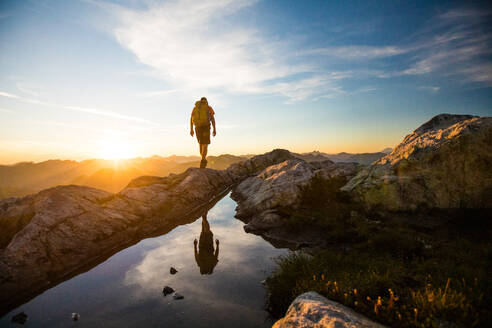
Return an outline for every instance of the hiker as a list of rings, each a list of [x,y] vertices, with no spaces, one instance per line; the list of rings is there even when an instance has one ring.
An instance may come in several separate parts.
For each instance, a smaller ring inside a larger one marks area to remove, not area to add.
[[[210,226],[207,220],[207,214],[202,215],[202,230],[199,239],[199,244],[196,238],[194,241],[194,253],[196,262],[200,269],[200,274],[212,274],[214,269],[218,262],[219,248],[219,241],[217,238],[215,242],[216,246],[214,251],[213,238],[213,234],[211,230],[210,231]],[[198,251],[197,248],[197,243],[198,245]]]
[[[206,98],[202,96],[201,100],[196,102],[191,115],[190,122],[190,135],[193,137],[194,134],[193,125],[195,126],[195,131],[196,135],[199,145],[199,149],[201,157],[200,168],[204,168],[207,166],[207,162],[206,158],[207,154],[208,146],[210,143],[210,122],[212,123],[213,129],[213,136],[216,137],[216,128],[213,109],[209,106]]]

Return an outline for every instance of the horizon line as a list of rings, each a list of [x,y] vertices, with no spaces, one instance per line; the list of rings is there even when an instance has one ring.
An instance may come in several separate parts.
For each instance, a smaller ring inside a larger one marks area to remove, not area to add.
[[[26,160],[9,163],[0,163],[0,166],[13,166],[21,164],[37,164],[46,162],[51,161],[68,161],[80,163],[86,161],[96,160],[103,161],[111,161],[115,162],[122,161],[128,161],[138,159],[148,159],[154,157],[167,158],[175,156],[176,157],[194,157],[201,158],[197,155],[189,155],[173,154],[166,156],[161,155],[157,154],[153,154],[148,156],[138,156],[126,158],[115,159],[111,159],[99,158],[95,157],[82,159],[64,158],[50,158],[43,160],[38,161],[32,160]],[[394,149],[394,147],[387,147],[378,151],[366,152],[348,152],[344,151],[340,152],[334,152],[334,153],[315,150],[310,151],[306,152],[297,152],[286,149],[284,149],[291,153],[300,154],[305,154],[317,152],[327,155],[352,154],[362,154],[381,153],[385,150],[389,148]],[[210,156],[217,157],[221,156],[228,155],[239,157],[249,156],[250,157],[265,154],[270,152],[276,149],[283,149],[285,148],[276,148],[263,153],[254,153],[240,154],[224,153],[217,155],[208,155]]]

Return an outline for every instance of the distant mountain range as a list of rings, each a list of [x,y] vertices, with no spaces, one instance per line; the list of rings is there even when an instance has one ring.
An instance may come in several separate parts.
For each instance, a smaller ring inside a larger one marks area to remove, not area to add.
[[[378,160],[392,151],[392,148],[386,148],[381,151],[373,153],[349,153],[343,152],[336,154],[330,154],[324,153],[317,151],[307,153],[297,154],[293,155],[297,157],[305,160],[309,162],[316,161],[320,161],[328,159],[334,162],[355,162],[362,165],[369,165]]]
[[[0,165],[0,199],[14,196],[18,197],[37,192],[41,190],[59,185],[65,185],[72,184],[88,186],[111,192],[116,192],[124,188],[134,178],[145,175],[160,176],[166,176],[172,173],[180,173],[191,167],[198,167],[200,162],[198,156],[173,156],[166,157],[154,156],[147,158],[138,158],[122,160],[116,162],[111,160],[93,159],[81,161],[61,160],[50,160],[38,163],[28,162],[23,162],[12,165]],[[229,155],[208,156],[208,167],[215,169],[224,169],[233,163],[244,160],[248,157]]]
[[[41,190],[60,185],[67,185],[71,184],[89,186],[111,192],[117,192],[124,188],[133,179],[144,175],[159,176],[166,176],[172,173],[180,173],[191,167],[199,167],[200,160],[199,156],[175,156],[163,157],[155,155],[147,158],[138,158],[115,161],[99,159],[91,159],[82,161],[62,160],[49,160],[37,163],[31,162],[23,162],[12,165],[0,165],[0,199],[14,196],[18,197],[37,192]],[[293,155],[310,162],[329,159],[335,162],[356,162],[364,165],[368,165],[386,155],[386,149],[381,152],[373,153],[352,154],[348,153],[330,154],[322,153],[317,151]],[[237,162],[250,158],[253,155],[246,155],[238,156],[226,154],[224,155],[208,157],[208,168],[222,170]]]

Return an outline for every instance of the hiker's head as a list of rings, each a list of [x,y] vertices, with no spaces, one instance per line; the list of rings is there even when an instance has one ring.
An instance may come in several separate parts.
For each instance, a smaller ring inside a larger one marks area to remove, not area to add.
[[[200,101],[203,103],[208,104],[208,102],[206,98],[204,97],[202,97]]]
[[[195,104],[195,106],[199,106],[200,102],[201,101],[196,101]]]

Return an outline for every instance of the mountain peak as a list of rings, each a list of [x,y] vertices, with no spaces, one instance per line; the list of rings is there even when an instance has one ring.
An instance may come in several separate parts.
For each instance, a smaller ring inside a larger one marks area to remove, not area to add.
[[[443,113],[435,116],[415,130],[414,132],[418,134],[422,134],[428,131],[433,130],[444,129],[461,121],[467,120],[478,116],[469,115],[451,114]]]

